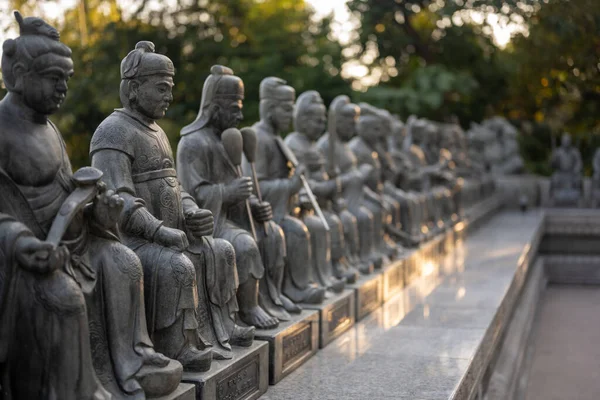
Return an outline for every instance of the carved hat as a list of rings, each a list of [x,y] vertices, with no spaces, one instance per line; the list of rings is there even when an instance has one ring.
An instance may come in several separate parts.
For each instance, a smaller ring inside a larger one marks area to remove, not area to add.
[[[318,107],[322,108],[324,113],[326,111],[325,106],[323,100],[321,96],[318,92],[314,90],[310,90],[303,93],[298,97],[294,111],[294,127],[297,132],[302,130],[301,123],[302,125],[302,120],[306,118],[306,113],[314,107]]]
[[[149,41],[141,41],[136,44],[135,49],[128,53],[121,63],[121,79],[133,79],[146,76],[157,75],[162,75],[175,76],[175,71],[174,66],[171,60],[164,55],[155,53],[155,45]]]
[[[259,94],[260,100],[292,101],[296,100],[295,99],[295,89],[288,85],[286,81],[280,78],[274,77],[267,77],[261,81],[259,88]]]
[[[244,86],[243,82],[239,77],[235,76],[232,69],[221,65],[215,65],[211,67],[210,74],[205,80],[203,88],[199,112],[195,121],[191,124],[183,128],[181,132],[182,136],[202,128],[208,124],[211,118],[210,111],[210,106],[215,100],[219,99],[244,100]]]

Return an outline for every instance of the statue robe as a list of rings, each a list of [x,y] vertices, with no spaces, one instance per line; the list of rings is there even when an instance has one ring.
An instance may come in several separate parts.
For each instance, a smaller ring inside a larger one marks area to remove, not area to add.
[[[17,266],[12,253],[16,238],[21,235],[33,235],[44,241],[51,225],[63,202],[73,189],[71,181],[71,168],[62,138],[51,124],[62,146],[62,164],[53,182],[39,187],[21,186],[12,181],[10,168],[0,170],[0,252],[0,362],[8,356],[7,369],[10,378],[14,399],[91,399],[100,382],[117,399],[142,399],[145,394],[134,377],[143,365],[142,347],[153,347],[147,332],[142,288],[143,284],[141,266],[136,255],[119,242],[116,236],[84,222],[83,212],[76,216],[61,244],[69,248],[73,276],[60,269],[48,274],[34,274]],[[0,126],[25,123],[0,112]],[[18,374],[21,370],[29,371],[25,377]],[[93,363],[97,377],[89,368]],[[6,146],[2,139],[0,134],[0,146]]]
[[[215,219],[214,236],[225,239],[233,245],[236,253],[236,262],[240,284],[246,283],[250,276],[257,280],[261,280],[259,297],[261,306],[268,311],[272,309],[274,305],[282,307],[279,293],[282,282],[285,253],[285,238],[279,226],[270,220],[267,224],[254,222],[257,235],[257,242],[252,236],[249,218],[244,201],[229,205],[223,194],[224,186],[238,178],[238,173],[228,156],[217,133],[213,128],[206,126],[202,128],[182,131],[182,137],[178,145],[177,167],[180,181],[187,192],[193,194],[199,206],[211,210]],[[252,195],[251,201],[258,201]],[[265,236],[265,225],[268,232]]]
[[[256,171],[263,199],[271,204],[273,210],[274,220],[284,231],[286,242],[286,265],[284,275],[283,293],[296,303],[304,300],[307,292],[314,291],[314,283],[311,268],[306,264],[306,260],[312,260],[312,250],[308,228],[302,221],[290,215],[291,211],[297,204],[297,190],[290,178],[290,170],[287,160],[280,147],[285,145],[270,125],[264,121],[260,121],[253,126],[257,134]],[[245,175],[250,176],[251,169],[247,160],[243,160],[243,168]]]
[[[208,237],[197,239],[188,234],[191,247],[184,253],[164,247],[152,241],[153,234],[162,226],[186,231],[184,213],[199,209],[192,197],[181,188],[177,176],[172,151],[166,135],[158,125],[127,109],[118,109],[100,124],[93,136],[90,148],[93,166],[102,170],[108,187],[113,189],[125,199],[125,206],[122,213],[121,230],[125,243],[138,254],[144,268],[146,308],[150,332],[157,348],[167,356],[176,357],[171,353],[179,350],[169,348],[156,333],[170,327],[183,317],[183,329],[198,329],[198,340],[207,345],[219,345],[230,351],[229,339],[233,329],[233,316],[237,309],[236,293],[238,282],[233,248],[225,241]]]

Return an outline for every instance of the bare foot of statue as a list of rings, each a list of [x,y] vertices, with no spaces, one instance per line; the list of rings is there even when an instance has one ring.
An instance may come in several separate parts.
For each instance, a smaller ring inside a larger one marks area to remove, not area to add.
[[[251,346],[255,335],[255,326],[249,326],[245,327],[236,324],[231,335],[230,344],[243,347],[247,347]]]
[[[192,345],[186,345],[177,358],[177,359],[183,366],[185,370],[196,372],[207,372],[210,368],[213,356],[212,352],[210,348],[204,350],[200,350],[196,347]]]
[[[267,313],[259,306],[255,306],[248,309],[240,309],[238,313],[239,318],[246,324],[255,327],[259,329],[271,329],[277,327],[279,323],[278,319],[271,316]]]
[[[344,257],[338,261],[332,263],[332,266],[335,277],[344,281],[349,284],[355,283],[358,278],[358,273],[356,269],[351,265],[349,263]]]
[[[283,306],[286,310],[289,313],[296,314],[300,314],[302,310],[302,308],[293,302],[286,296],[282,294],[281,293],[280,299]]]
[[[373,263],[367,262],[360,262],[360,264],[358,264],[358,270],[359,270],[361,274],[366,275],[373,273],[374,267]]]

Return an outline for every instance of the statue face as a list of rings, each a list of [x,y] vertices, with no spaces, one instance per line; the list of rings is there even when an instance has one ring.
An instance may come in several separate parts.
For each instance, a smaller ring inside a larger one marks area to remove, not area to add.
[[[138,84],[133,89],[136,95],[136,99],[134,106],[136,110],[152,120],[157,120],[164,117],[167,109],[173,99],[172,93],[172,89],[174,85],[173,77],[164,75],[152,75],[141,81],[135,81],[133,85]]]
[[[316,105],[311,107],[308,111],[302,118],[306,119],[303,122],[305,132],[302,133],[306,134],[313,141],[317,140],[324,132],[326,128],[326,117],[325,108],[320,105]]]
[[[338,116],[336,123],[337,125],[336,127],[339,139],[344,142],[351,140],[356,134],[356,126],[358,119],[358,114],[352,114],[350,115],[342,113],[342,114]]]
[[[71,58],[50,54],[45,57],[43,63],[39,63],[36,67],[26,71],[19,68],[15,72],[16,86],[20,88],[21,94],[26,105],[38,113],[44,115],[48,115],[52,114],[58,110],[62,104],[66,96],[68,87],[67,82],[73,74],[73,64]]]
[[[293,119],[294,107],[294,101],[281,101],[274,107],[271,119],[277,132],[285,132],[289,130],[291,123]]]
[[[216,101],[218,108],[217,115],[216,115],[218,127],[223,131],[230,128],[236,128],[243,119],[243,102],[241,99],[237,100],[227,100],[221,99]]]
[[[563,135],[561,140],[563,148],[564,147],[570,147],[571,145],[571,139],[570,135]]]

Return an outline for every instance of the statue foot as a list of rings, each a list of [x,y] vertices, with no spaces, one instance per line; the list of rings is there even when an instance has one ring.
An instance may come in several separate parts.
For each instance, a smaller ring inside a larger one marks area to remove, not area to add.
[[[212,357],[213,359],[218,360],[229,360],[233,358],[233,354],[231,349],[228,349],[221,347],[218,344],[213,347],[211,347]]]
[[[374,253],[371,254],[370,258],[370,262],[374,267],[376,269],[381,269],[383,265],[383,256],[374,252]]]
[[[268,309],[263,307],[265,311],[272,316],[276,318],[281,322],[283,322],[291,320],[291,317],[287,311],[283,306],[274,305],[269,308]]]
[[[247,347],[251,346],[254,339],[255,333],[255,327],[251,326],[245,327],[235,324],[234,327],[233,332],[230,339],[230,344],[243,347]]]
[[[200,350],[194,346],[190,345],[186,345],[186,346],[181,352],[177,359],[183,366],[184,370],[196,372],[205,372],[209,370],[211,365],[212,359],[213,357],[211,349]]]
[[[332,266],[334,274],[336,278],[344,281],[349,284],[355,283],[358,277],[358,273],[354,269],[349,267],[345,267],[341,262],[334,262]]]
[[[296,314],[300,314],[302,310],[302,308],[293,302],[286,296],[282,294],[279,297],[283,306],[288,313]]]
[[[293,302],[298,303],[316,304],[320,304],[324,301],[326,292],[326,288],[318,286],[314,283],[301,290],[294,287],[288,290],[284,287],[285,296],[292,300]]]
[[[279,325],[279,321],[275,318],[266,313],[261,307],[256,306],[246,310],[240,310],[238,313],[239,318],[246,324],[255,327],[259,329],[271,329],[275,328]]]
[[[368,275],[372,273],[374,269],[374,267],[373,263],[369,262],[363,262],[361,261],[358,265],[358,269],[360,273],[364,275]]]
[[[154,349],[148,347],[144,347],[143,354],[143,359],[144,365],[154,366],[162,368],[167,366],[171,360],[167,357],[160,353],[154,351]]]
[[[329,285],[328,285],[327,289],[330,290],[335,293],[340,293],[344,290],[345,286],[345,281],[341,279],[337,279],[333,277],[332,278]]]

